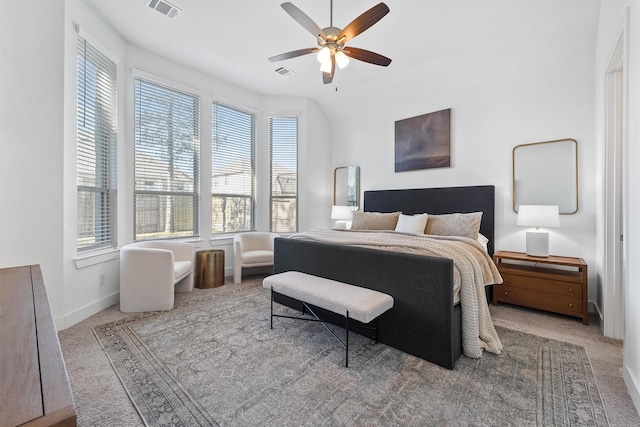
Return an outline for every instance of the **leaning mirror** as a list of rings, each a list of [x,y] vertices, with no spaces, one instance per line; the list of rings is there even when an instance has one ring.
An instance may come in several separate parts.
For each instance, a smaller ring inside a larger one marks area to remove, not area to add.
[[[359,166],[351,165],[349,166],[338,167],[334,169],[334,193],[333,204],[340,206],[350,206],[354,212],[359,209],[360,201],[359,190],[360,170]]]
[[[573,139],[565,139],[518,145],[513,150],[513,211],[518,212],[519,205],[558,205],[560,214],[575,214],[578,209],[578,182],[577,141]]]

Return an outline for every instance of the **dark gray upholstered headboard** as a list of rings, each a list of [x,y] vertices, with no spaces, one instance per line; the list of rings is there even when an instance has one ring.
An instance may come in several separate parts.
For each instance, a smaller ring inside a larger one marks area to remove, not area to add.
[[[401,212],[409,215],[421,213],[437,214],[456,213],[483,212],[480,229],[480,233],[489,238],[488,253],[492,256],[494,252],[495,187],[491,185],[479,186],[392,190],[376,190],[364,192],[364,211],[371,212]]]

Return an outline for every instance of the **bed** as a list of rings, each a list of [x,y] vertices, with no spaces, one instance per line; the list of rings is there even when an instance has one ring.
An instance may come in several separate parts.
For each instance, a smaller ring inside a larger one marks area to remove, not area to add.
[[[454,278],[454,268],[452,259],[353,246],[346,246],[306,240],[286,238],[278,238],[275,242],[274,273],[289,271],[298,271],[359,286],[384,292],[394,297],[394,307],[385,314],[379,325],[378,340],[388,345],[449,369],[453,369],[456,361],[462,353],[462,325],[461,304],[454,302],[453,282]],[[492,256],[494,248],[494,216],[495,186],[480,186],[395,190],[365,191],[363,211],[370,212],[402,212],[408,215],[422,213],[437,214],[483,212],[480,233],[488,238],[487,251]],[[281,295],[276,301],[300,310],[301,302]],[[331,313],[320,310],[324,317],[339,324],[341,320]],[[352,330],[367,336],[369,331],[356,325]]]

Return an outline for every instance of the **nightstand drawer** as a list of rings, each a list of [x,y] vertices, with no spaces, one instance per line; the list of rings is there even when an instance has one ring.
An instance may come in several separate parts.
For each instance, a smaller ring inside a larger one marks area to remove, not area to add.
[[[569,314],[582,314],[582,297],[573,297],[556,294],[506,285],[494,285],[494,292],[498,300],[502,302],[512,303],[524,306]]]
[[[530,276],[517,275],[501,272],[504,281],[504,285],[511,287],[516,287],[525,290],[530,290],[549,293],[582,299],[582,286],[580,283],[559,281]]]

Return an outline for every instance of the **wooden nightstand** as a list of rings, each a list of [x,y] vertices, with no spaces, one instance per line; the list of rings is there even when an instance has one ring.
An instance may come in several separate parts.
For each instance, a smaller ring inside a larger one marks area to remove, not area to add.
[[[503,251],[498,251],[493,258],[504,281],[503,284],[494,285],[493,294],[493,304],[496,305],[500,302],[504,302],[582,318],[583,324],[588,325],[588,316],[587,305],[588,289],[587,284],[588,272],[587,265],[582,258],[564,257],[557,256],[541,257],[529,256],[524,253]]]

